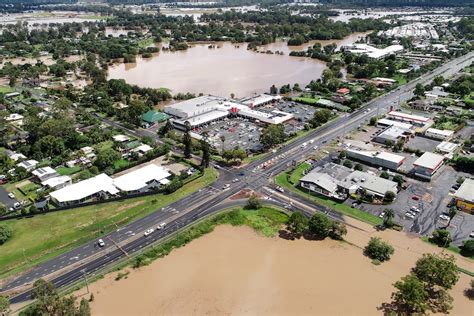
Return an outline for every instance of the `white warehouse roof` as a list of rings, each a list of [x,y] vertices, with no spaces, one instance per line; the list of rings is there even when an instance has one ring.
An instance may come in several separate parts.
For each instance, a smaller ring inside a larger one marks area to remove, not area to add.
[[[409,129],[410,129],[414,126],[411,124],[402,122],[386,119],[381,119],[376,122],[379,124],[389,126],[395,126],[400,128]]]
[[[426,123],[426,122],[430,121],[430,119],[422,116],[409,114],[401,112],[393,111],[392,111],[388,113],[388,117],[389,116],[401,119]]]
[[[158,182],[171,176],[171,174],[164,168],[155,164],[151,164],[132,171],[128,173],[118,177],[113,180],[114,185],[119,189],[126,192],[135,191],[139,190],[145,187],[152,181],[156,181]]]
[[[436,149],[441,152],[447,153],[451,153],[455,151],[459,145],[455,143],[444,141],[437,145]]]
[[[73,201],[77,201],[94,195],[100,192],[107,192],[111,194],[116,194],[120,191],[113,185],[113,179],[105,174],[100,174],[96,176],[76,183],[53,192],[50,195],[56,200],[61,203]]]
[[[454,196],[459,199],[461,199],[465,201],[474,202],[474,180],[472,179],[465,179],[465,180],[459,188],[455,193]]]
[[[439,135],[447,137],[451,137],[454,133],[454,131],[450,130],[444,130],[432,128],[428,128],[425,133],[428,134]]]
[[[444,159],[444,156],[437,154],[429,152],[426,152],[414,162],[413,165],[433,170],[436,170],[439,166],[439,165],[443,163]]]
[[[66,176],[59,176],[51,178],[48,179],[40,183],[44,186],[47,186],[51,188],[55,188],[58,186],[71,181],[71,179],[70,177],[65,175]]]

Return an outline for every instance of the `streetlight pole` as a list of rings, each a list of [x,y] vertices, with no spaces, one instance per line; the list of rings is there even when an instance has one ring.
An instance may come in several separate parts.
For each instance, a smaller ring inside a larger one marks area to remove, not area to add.
[[[87,293],[88,295],[90,291],[89,290],[88,282],[86,272],[85,269],[81,270],[82,274],[83,273],[84,280],[85,279],[87,291]]]

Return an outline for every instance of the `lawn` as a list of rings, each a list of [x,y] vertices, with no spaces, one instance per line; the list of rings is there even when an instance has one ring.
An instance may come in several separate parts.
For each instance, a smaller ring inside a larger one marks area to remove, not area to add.
[[[304,162],[297,166],[297,168],[292,173],[290,177],[290,182],[294,184],[298,184],[299,180],[304,176],[304,172],[312,166],[309,163],[305,162]]]
[[[71,175],[80,171],[81,169],[81,167],[80,166],[76,166],[71,168],[66,167],[62,167],[56,168],[56,171],[61,175]]]
[[[9,93],[14,91],[11,87],[7,86],[0,86],[0,93]]]
[[[337,202],[328,198],[323,197],[314,195],[301,190],[297,187],[299,179],[302,177],[302,173],[305,168],[304,163],[298,166],[293,173],[289,176],[290,180],[293,184],[288,181],[288,173],[286,172],[281,173],[275,177],[275,183],[294,192],[307,198],[311,200],[317,204],[325,206],[345,215],[352,217],[372,225],[378,225],[382,223],[382,219],[369,213],[368,213],[356,208],[352,208],[352,207],[343,203]]]
[[[126,168],[130,165],[130,162],[128,160],[124,159],[120,159],[114,162],[114,169],[117,170],[122,170]]]
[[[399,74],[392,76],[392,79],[397,81],[398,83],[398,84],[402,85],[407,83],[407,81],[406,77],[400,74]]]
[[[160,208],[185,197],[201,188],[214,182],[217,177],[217,171],[213,169],[207,169],[203,176],[187,184],[172,194],[166,195],[160,194],[91,206],[56,212],[18,220],[11,220],[2,222],[13,230],[13,238],[0,247],[0,278],[26,269],[34,265],[47,260],[115,229],[117,225],[124,225],[132,221],[145,216]],[[24,262],[26,257],[29,262]]]
[[[294,101],[303,103],[313,105],[317,104],[320,98],[318,97],[314,97],[314,98],[307,94],[302,94],[301,96],[297,97],[293,97],[292,100]]]

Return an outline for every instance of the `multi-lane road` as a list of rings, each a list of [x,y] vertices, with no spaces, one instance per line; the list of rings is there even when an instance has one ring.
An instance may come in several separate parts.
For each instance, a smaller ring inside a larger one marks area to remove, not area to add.
[[[273,176],[285,170],[292,161],[301,161],[311,154],[315,145],[320,146],[332,140],[343,137],[348,132],[362,124],[373,116],[386,112],[391,107],[395,108],[398,104],[411,98],[413,89],[417,83],[426,84],[438,75],[450,76],[471,63],[474,57],[474,52],[446,63],[434,71],[371,101],[355,112],[345,115],[321,128],[317,129],[240,169],[219,169],[220,176],[213,184],[129,224],[101,237],[107,244],[103,247],[98,247],[95,241],[90,242],[39,265],[17,277],[3,282],[2,292],[10,294],[12,303],[28,300],[31,294],[31,283],[40,278],[47,278],[60,288],[78,281],[86,275],[91,275],[121,259],[129,256],[183,228],[209,215],[243,201],[229,201],[229,197],[245,188],[250,188],[268,197],[268,202],[280,206],[285,206],[292,202],[292,209],[298,209],[309,215],[315,211],[323,211],[336,220],[343,220],[339,214],[328,210],[290,192],[281,193],[274,190],[271,183]],[[155,232],[145,238],[143,232],[150,228],[155,228]],[[230,184],[234,178],[240,179],[227,189],[223,189],[224,184]],[[156,230],[158,224],[164,222],[168,223],[164,229]],[[302,147],[302,144],[312,141],[311,146]]]

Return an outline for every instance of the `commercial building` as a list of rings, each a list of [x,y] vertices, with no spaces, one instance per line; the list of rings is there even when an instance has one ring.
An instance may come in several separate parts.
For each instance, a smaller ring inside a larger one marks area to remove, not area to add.
[[[454,194],[455,203],[457,207],[464,211],[469,213],[473,213],[474,211],[474,179],[465,179],[461,186],[459,188]]]
[[[324,166],[316,168],[300,179],[300,186],[315,193],[339,200],[344,200],[348,194],[355,194],[360,192],[360,190],[364,190],[369,194],[377,198],[383,198],[386,192],[390,191],[396,194],[398,191],[397,183],[365,172],[357,171],[351,171],[349,168],[331,163],[329,163]]]
[[[130,140],[130,137],[127,136],[122,134],[118,134],[120,135],[115,135],[112,137],[115,142],[122,143]]]
[[[355,43],[357,44],[346,45],[342,46],[340,50],[349,52],[353,54],[360,55],[364,54],[371,58],[378,59],[401,52],[405,49],[402,45],[392,45],[385,48],[381,49],[365,44],[361,44]]]
[[[100,174],[96,176],[70,185],[50,193],[52,200],[60,206],[71,205],[81,203],[94,198],[104,198],[117,195],[120,191],[113,185],[113,179],[105,174]]]
[[[385,31],[380,31],[378,35],[384,35],[388,37],[401,38],[407,37],[421,39],[435,39],[435,40],[439,39],[439,35],[433,25],[429,23],[425,23],[417,22],[418,23],[407,24],[399,26],[389,29]]]
[[[373,141],[383,144],[387,144],[391,143],[393,144],[397,143],[397,141],[401,140],[405,141],[410,138],[413,134],[413,132],[404,128],[402,128],[395,126],[391,126],[380,133],[374,137]]]
[[[451,154],[455,152],[459,147],[459,145],[455,143],[444,141],[437,145],[436,150],[437,151],[443,154]]]
[[[424,135],[427,137],[439,140],[450,140],[453,136],[455,132],[451,130],[444,130],[432,128],[428,128],[425,132]]]
[[[293,115],[285,112],[274,110],[269,113],[255,110],[255,105],[251,106],[234,101],[230,101],[221,97],[206,95],[208,96],[202,96],[171,105],[165,107],[165,112],[175,118],[173,122],[176,127],[180,129],[184,129],[188,125],[192,128],[198,127],[214,121],[222,119],[230,115],[240,116],[252,119],[259,122],[270,124],[279,124],[287,121],[293,118]],[[267,103],[270,97],[275,101],[275,96],[263,96],[259,98],[245,101],[250,104],[257,102],[261,104]]]
[[[402,165],[406,158],[406,157],[399,155],[394,154],[387,152],[359,150],[357,149],[347,149],[346,154],[347,156],[370,164],[376,166],[378,166],[393,170],[397,170]]]
[[[389,127],[393,126],[408,130],[411,130],[413,126],[412,124],[406,123],[405,123],[398,121],[386,119],[381,119],[377,121],[377,126],[385,127]]]
[[[114,179],[113,184],[122,192],[128,193],[145,192],[169,183],[168,179],[171,175],[166,169],[160,166],[154,164],[150,164],[145,166],[127,173]]]
[[[48,166],[48,167],[39,168],[35,170],[32,171],[33,176],[34,176],[39,180],[37,181],[42,182],[46,180],[51,178],[56,177],[59,175],[56,171],[56,170]]]
[[[387,118],[393,120],[409,123],[418,126],[424,126],[428,124],[433,121],[429,118],[427,118],[422,116],[405,113],[396,111],[392,111],[387,114]]]
[[[426,152],[413,163],[415,176],[417,176],[430,181],[432,177],[442,165],[444,161],[445,157],[441,155],[429,152]]]
[[[250,97],[240,100],[241,103],[250,107],[256,107],[273,103],[273,102],[278,101],[282,99],[282,97],[278,95],[262,94]]]
[[[346,190],[349,194],[360,193],[360,190],[365,190],[367,194],[369,194],[377,198],[382,199],[387,192],[392,192],[396,194],[398,193],[398,185],[396,182],[389,180],[370,174],[366,172],[358,171],[353,171],[350,175],[340,182],[340,186]]]

